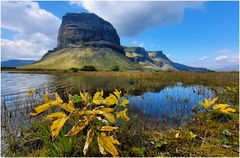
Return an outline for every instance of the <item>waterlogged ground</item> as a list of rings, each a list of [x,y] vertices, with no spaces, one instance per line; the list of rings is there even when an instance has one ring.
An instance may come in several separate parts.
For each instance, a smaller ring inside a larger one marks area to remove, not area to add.
[[[139,96],[129,96],[130,107],[128,108],[135,112],[140,112],[138,114],[157,119],[162,119],[169,123],[173,125],[177,124],[181,124],[184,120],[188,120],[193,114],[192,110],[195,105],[201,111],[202,107],[198,105],[198,102],[204,100],[204,98],[212,98],[216,96],[216,92],[209,88],[205,86],[184,86],[180,83],[176,84],[177,85],[166,87],[160,91],[154,92],[146,92]]]
[[[66,89],[70,92],[74,93],[82,90],[85,91],[90,91],[94,92],[98,89],[102,89],[105,91],[110,91],[114,87],[118,87],[124,91],[128,92],[129,106],[130,112],[138,114],[144,116],[159,119],[163,119],[168,122],[171,123],[178,121],[178,124],[187,119],[191,117],[192,111],[193,106],[197,106],[199,109],[198,102],[204,100],[204,98],[212,98],[216,96],[216,91],[206,86],[196,85],[191,85],[189,86],[185,85],[181,82],[177,82],[170,85],[166,85],[160,81],[155,81],[156,86],[152,89],[148,90],[147,85],[145,90],[143,90],[138,87],[140,83],[135,80],[125,78],[117,78],[109,79],[108,77],[102,78],[96,78],[88,76],[76,76],[74,75],[69,77],[65,76],[44,74],[26,74],[12,73],[2,72],[2,82],[1,86],[3,102],[5,99],[5,104],[11,109],[15,106],[16,100],[20,102],[28,97],[26,91],[30,89],[35,89],[35,92],[45,91],[46,90],[51,89],[51,91],[61,91]],[[125,82],[129,86],[123,87],[123,88],[119,85]],[[11,97],[15,97],[15,101],[11,101]],[[36,100],[39,99],[36,94],[34,95]]]
[[[25,127],[29,127],[29,122],[40,121],[40,123],[35,124],[37,129],[42,128],[41,120],[41,116],[35,119],[29,119],[29,115],[33,107],[42,103],[42,96],[43,92],[51,93],[56,92],[63,96],[69,93],[73,94],[79,94],[79,91],[88,91],[92,94],[99,90],[103,89],[105,97],[116,88],[122,92],[129,101],[128,110],[130,121],[122,126],[115,136],[122,144],[117,148],[121,156],[224,156],[237,156],[239,153],[239,120],[238,109],[239,101],[238,96],[239,90],[230,91],[226,91],[227,87],[238,87],[239,83],[239,72],[221,72],[217,73],[209,72],[143,72],[104,72],[56,73],[22,72],[11,73],[7,72],[1,72],[1,98],[2,114],[6,112],[7,115],[2,115],[2,127],[11,121],[12,130],[20,129],[24,131],[23,133],[19,132],[7,131],[9,135],[5,141],[2,141],[2,149],[6,150],[5,156],[83,156],[81,151],[85,141],[85,137],[79,137],[77,143],[70,148],[68,152],[62,149],[62,143],[57,141],[53,142],[56,149],[51,149],[40,141],[29,140],[28,136],[35,135],[35,130],[27,132]],[[213,98],[218,96],[218,103],[226,103],[234,106],[238,113],[224,114],[212,111],[206,111],[203,107],[199,105],[199,101],[204,101],[205,98]],[[102,156],[94,145],[90,149],[90,154],[85,156]],[[30,96],[25,92],[30,89],[34,89],[34,94]],[[44,135],[40,131],[40,136]],[[18,127],[14,125],[18,123]]]

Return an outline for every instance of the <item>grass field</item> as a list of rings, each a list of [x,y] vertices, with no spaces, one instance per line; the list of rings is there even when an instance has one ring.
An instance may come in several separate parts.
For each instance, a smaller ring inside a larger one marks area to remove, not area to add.
[[[40,70],[36,71],[30,70],[11,70],[20,73],[30,73],[51,74],[69,77],[72,76],[80,76],[92,83],[91,88],[100,89],[99,85],[108,85],[108,91],[112,91],[116,88],[121,89],[123,93],[139,90],[143,92],[158,90],[164,87],[173,85],[178,82],[182,82],[184,86],[195,85],[202,85],[210,87],[216,90],[221,89],[221,93],[218,93],[218,99],[217,103],[230,103],[236,106],[231,107],[237,111],[230,113],[224,113],[217,110],[207,109],[200,111],[194,111],[194,115],[191,119],[177,127],[168,126],[164,120],[158,120],[150,118],[137,114],[133,114],[129,115],[131,121],[125,122],[119,121],[116,125],[120,127],[113,136],[122,144],[116,146],[119,156],[129,157],[127,156],[163,156],[170,157],[205,156],[216,157],[214,156],[237,157],[239,154],[239,72],[181,72],[177,71],[169,72],[138,72],[134,71],[124,72],[79,72],[75,73],[67,71],[48,71]],[[51,141],[50,136],[50,124],[42,119],[38,119],[30,129],[25,128],[19,137],[9,134],[8,139],[9,147],[5,156],[83,156],[82,150],[84,146],[86,137],[87,130],[84,130],[74,137],[68,137],[64,136],[67,132],[67,127],[63,129],[59,136],[55,141]],[[89,147],[89,153],[85,156],[103,156],[98,150],[97,140],[93,140],[92,144]],[[78,82],[74,78],[71,82]],[[230,87],[229,91],[227,87]],[[111,156],[110,154],[105,156]]]

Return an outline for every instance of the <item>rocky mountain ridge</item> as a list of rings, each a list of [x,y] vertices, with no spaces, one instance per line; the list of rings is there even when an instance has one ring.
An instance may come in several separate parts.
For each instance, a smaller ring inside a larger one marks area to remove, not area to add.
[[[135,62],[142,64],[144,63],[148,65],[149,65],[149,62],[152,66],[152,64],[156,66],[161,70],[173,70],[192,71],[207,71],[207,69],[203,68],[199,68],[187,66],[182,64],[176,63],[172,61],[161,51],[147,51],[142,47],[127,47],[125,46],[123,47],[127,57],[132,61]]]
[[[189,67],[179,64],[173,62],[169,59],[160,51],[147,51],[141,47],[131,47],[121,46],[119,37],[115,28],[111,24],[100,17],[92,13],[68,13],[62,18],[62,22],[58,32],[57,45],[53,50],[49,50],[41,59],[35,63],[25,66],[20,68],[57,69],[69,69],[75,67],[81,68],[85,65],[91,65],[95,66],[99,70],[111,70],[115,66],[119,66],[121,71],[122,70],[185,70],[189,71],[190,70],[205,71],[205,69],[197,69]]]

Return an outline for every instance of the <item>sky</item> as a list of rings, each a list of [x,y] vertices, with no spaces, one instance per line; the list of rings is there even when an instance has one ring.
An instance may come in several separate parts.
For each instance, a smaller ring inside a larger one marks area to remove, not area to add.
[[[108,1],[103,2],[85,1],[27,1],[23,2],[1,2],[1,61],[13,59],[28,59],[39,60],[48,50],[56,47],[58,29],[61,23],[62,16],[69,12],[92,12],[110,22],[116,29],[120,37],[122,45],[129,46],[139,46],[143,47],[147,50],[162,50],[172,61],[191,66],[199,67],[203,67],[214,70],[238,70],[239,66],[239,10],[238,1],[210,1],[200,2],[184,1],[180,2],[143,1],[139,2],[135,1],[130,2]]]

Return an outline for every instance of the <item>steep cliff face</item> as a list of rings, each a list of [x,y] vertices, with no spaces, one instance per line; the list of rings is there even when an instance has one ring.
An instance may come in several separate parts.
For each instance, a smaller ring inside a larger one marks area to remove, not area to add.
[[[184,70],[190,71],[195,70],[200,71],[204,71],[207,69],[201,69],[190,67],[172,62],[172,61],[165,56],[161,51],[147,51],[141,47],[122,47],[120,44],[120,40],[116,30],[110,23],[101,18],[94,14],[90,13],[67,13],[62,19],[62,23],[59,29],[57,42],[57,46],[53,50],[49,50],[41,59],[35,63],[21,67],[23,68],[58,69],[69,69],[75,67],[80,68],[86,65],[91,65],[95,66],[97,70],[111,70],[114,66],[119,66],[121,70]]]
[[[88,42],[99,41],[103,41],[111,43],[118,45],[120,45],[120,40],[118,35],[116,31],[112,25],[108,22],[104,20],[96,15],[92,13],[67,13],[62,19],[62,23],[59,29],[58,38],[58,42],[57,47],[59,48],[68,47],[72,47],[75,45],[79,45]]]
[[[139,62],[148,61],[152,62],[153,61],[149,58],[148,54],[143,47],[128,47],[124,46],[123,48],[124,48],[125,53],[128,58],[134,62]]]
[[[131,61],[125,56],[125,52],[120,44],[120,40],[118,35],[116,31],[112,25],[108,22],[104,20],[96,15],[91,13],[67,13],[62,19],[62,23],[59,29],[57,42],[57,46],[54,50],[49,50],[42,58],[41,60],[31,65],[25,66],[25,68],[33,68],[56,69],[69,69],[73,67],[81,68],[85,65],[91,65],[95,66],[97,70],[111,70],[115,65],[119,66],[121,70],[134,70],[139,69],[139,66],[135,63]]]
[[[164,54],[163,53],[162,51],[147,51],[147,52],[149,56],[152,60],[155,65],[159,67],[161,67],[162,70],[176,70],[176,69],[173,65],[172,61]]]

